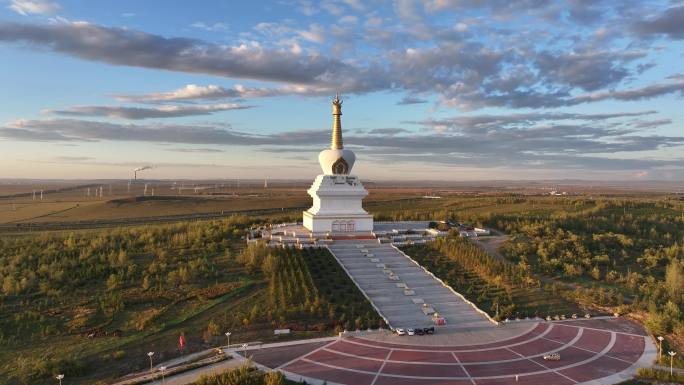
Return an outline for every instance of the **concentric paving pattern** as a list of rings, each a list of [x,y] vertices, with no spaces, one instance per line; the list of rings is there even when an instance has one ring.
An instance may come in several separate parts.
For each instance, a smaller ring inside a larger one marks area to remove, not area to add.
[[[505,340],[469,346],[431,346],[417,345],[421,341],[419,337],[403,340],[415,344],[399,344],[375,341],[367,338],[353,337],[339,339],[283,364],[279,368],[293,378],[299,376],[350,385],[412,385],[445,384],[456,385],[529,384],[560,385],[581,383],[601,379],[606,383],[619,382],[604,378],[631,369],[648,349],[651,356],[651,341],[629,322],[621,321],[607,323],[594,320],[558,323],[540,323],[523,334]],[[561,361],[545,361],[542,356],[551,352],[558,352],[561,356]]]

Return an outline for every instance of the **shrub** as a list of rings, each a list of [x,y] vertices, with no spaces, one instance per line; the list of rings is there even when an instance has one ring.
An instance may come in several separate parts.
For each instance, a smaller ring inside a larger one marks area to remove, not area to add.
[[[639,368],[637,371],[637,377],[643,379],[653,379],[661,381],[673,382],[680,383],[684,383],[684,374],[678,373],[674,373],[671,376],[669,371],[660,370],[652,368]]]

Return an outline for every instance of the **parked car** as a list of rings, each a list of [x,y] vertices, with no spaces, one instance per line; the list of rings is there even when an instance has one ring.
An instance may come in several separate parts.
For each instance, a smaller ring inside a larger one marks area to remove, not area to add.
[[[396,331],[397,335],[402,336],[406,335],[406,331],[402,328],[397,328],[396,330],[395,328],[395,333]]]
[[[421,328],[416,328],[415,330],[415,334],[418,335],[424,335],[425,333],[423,329]]]
[[[434,326],[430,326],[432,327],[427,327],[423,329],[424,333],[427,334],[434,334],[435,329]]]
[[[407,329],[407,333],[410,337],[411,336],[415,335],[415,330],[413,328],[409,328]]]
[[[559,361],[560,359],[560,354],[558,353],[551,353],[543,356],[544,361],[545,360],[552,361]]]

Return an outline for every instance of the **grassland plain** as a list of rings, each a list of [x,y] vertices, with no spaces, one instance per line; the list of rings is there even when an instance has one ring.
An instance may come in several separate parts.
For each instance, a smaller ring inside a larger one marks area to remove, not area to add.
[[[185,216],[189,219],[194,215],[212,213],[229,215],[236,212],[262,210],[300,210],[309,206],[311,198],[305,193],[306,187],[302,185],[291,185],[268,187],[244,186],[240,188],[212,184],[196,191],[190,187],[179,191],[172,185],[150,183],[145,194],[144,183],[134,184],[131,190],[127,190],[127,184],[113,184],[111,193],[107,184],[103,184],[102,197],[94,191],[101,185],[67,186],[60,185],[46,190],[52,191],[41,199],[39,186],[26,185],[22,189],[15,186],[8,190],[6,186],[0,186],[0,224],[23,224],[28,223],[41,224],[59,222],[67,223],[94,221],[121,220],[124,225],[126,219]],[[401,200],[417,196],[412,190],[371,190],[370,196],[365,200],[369,203]],[[38,190],[37,195],[33,195],[34,190]]]
[[[245,250],[241,237],[249,226],[268,221],[287,221],[299,219],[299,209],[285,210],[279,214],[236,216],[223,219],[92,230],[16,233],[0,236],[0,333],[0,376],[11,378],[10,383],[50,383],[49,374],[64,367],[75,383],[91,383],[146,366],[146,351],[154,350],[161,359],[176,356],[178,336],[185,333],[189,351],[220,343],[224,329],[234,331],[231,342],[272,338],[272,327],[283,325],[294,328],[293,338],[328,334],[337,328],[375,325],[378,321],[369,308],[352,306],[356,302],[336,302],[350,282],[336,281],[345,275],[329,269],[328,254],[307,255],[286,251]],[[476,302],[479,296],[490,312],[496,298],[500,306],[511,297],[519,314],[545,313],[548,304],[534,300],[536,290],[561,296],[559,304],[593,306],[633,313],[655,333],[666,335],[665,348],[682,349],[682,299],[681,286],[684,203],[678,197],[654,194],[556,197],[503,194],[492,196],[442,194],[442,199],[424,199],[420,192],[387,193],[379,190],[365,206],[379,220],[450,219],[493,227],[510,236],[500,249],[501,255],[534,277],[546,278],[541,287],[525,285],[495,288],[477,272],[482,266],[456,267],[454,280],[468,298]],[[310,292],[302,303],[279,295],[296,289],[278,283],[271,266],[280,262],[290,265],[289,272],[308,270],[312,281],[298,277],[301,292]],[[114,332],[121,329],[122,335],[87,338],[82,332]],[[429,258],[449,258],[448,250],[431,249]],[[293,312],[267,310],[285,302]],[[129,215],[146,216],[150,213],[140,208]],[[273,201],[289,199],[274,192]],[[576,285],[577,290],[564,290],[566,284]],[[251,209],[247,203],[240,210]]]

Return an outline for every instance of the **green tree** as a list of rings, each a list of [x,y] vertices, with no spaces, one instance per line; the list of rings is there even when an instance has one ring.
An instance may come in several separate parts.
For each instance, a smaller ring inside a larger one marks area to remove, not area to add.
[[[118,288],[120,284],[119,276],[116,274],[111,274],[108,278],[106,282],[107,290],[112,291]]]
[[[676,303],[681,304],[684,291],[684,277],[683,264],[680,260],[673,259],[666,269],[665,280],[665,284],[669,295],[671,300]]]

